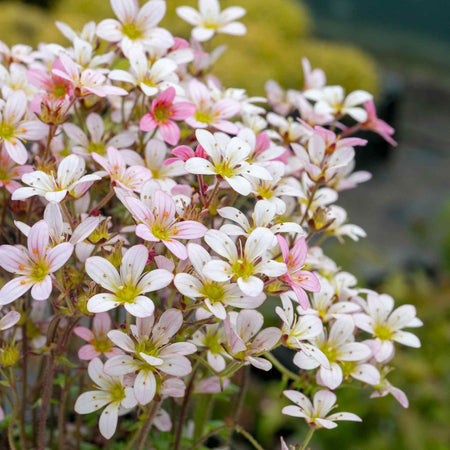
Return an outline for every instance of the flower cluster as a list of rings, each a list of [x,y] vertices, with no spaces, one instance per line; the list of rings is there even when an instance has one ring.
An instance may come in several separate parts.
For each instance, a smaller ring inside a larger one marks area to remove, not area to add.
[[[371,178],[368,172],[355,171],[355,149],[367,143],[354,135],[360,130],[373,130],[394,145],[392,129],[377,117],[371,94],[364,91],[345,93],[341,86],[327,86],[325,74],[304,60],[304,89],[285,92],[274,80],[267,83],[267,98],[251,98],[242,89],[226,88],[209,72],[218,53],[208,43],[218,34],[243,35],[247,29],[239,20],[246,12],[238,6],[221,11],[218,0],[199,0],[199,11],[187,6],[176,9],[179,17],[194,26],[189,42],[158,26],[166,12],[165,0],[150,0],[139,8],[137,0],[110,0],[116,18],[86,25],[80,34],[61,22],[57,25],[70,41],[66,48],[47,43],[21,57],[3,59],[0,107],[0,186],[3,204],[0,256],[3,284],[0,290],[2,399],[13,398],[8,433],[11,448],[15,448],[14,426],[19,426],[20,448],[46,447],[46,426],[53,394],[58,400],[58,448],[80,441],[102,446],[98,436],[78,418],[73,427],[71,410],[84,415],[103,409],[98,424],[102,437],[122,436],[140,448],[150,448],[152,426],[164,433],[172,430],[174,449],[186,438],[190,448],[206,439],[207,413],[200,424],[196,418],[194,435],[188,421],[192,396],[235,392],[227,387],[251,365],[259,371],[279,370],[291,386],[283,394],[297,406],[285,406],[280,413],[302,418],[313,428],[334,428],[336,420],[360,420],[354,413],[331,413],[339,386],[369,384],[373,398],[391,393],[406,407],[407,397],[386,379],[397,344],[420,347],[418,337],[403,329],[422,325],[412,305],[395,308],[392,297],[357,287],[356,278],[340,269],[319,248],[326,238],[357,240],[366,235],[360,227],[347,222],[347,212],[336,204],[339,193]],[[23,421],[28,409],[39,410],[36,432],[29,435]],[[7,82],[19,70],[26,74],[26,89]],[[291,360],[279,361],[273,350],[283,345]],[[239,432],[238,417],[223,426]],[[19,401],[16,380],[20,373],[23,390]],[[303,392],[315,393],[312,402]]]

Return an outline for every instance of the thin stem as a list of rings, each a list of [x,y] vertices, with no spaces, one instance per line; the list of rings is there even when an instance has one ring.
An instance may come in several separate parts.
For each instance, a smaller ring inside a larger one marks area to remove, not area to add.
[[[264,354],[264,355],[282,374],[289,378],[297,381],[301,381],[301,378],[296,374],[288,369],[281,363],[278,360],[272,353],[268,352]]]
[[[151,410],[141,430],[137,444],[137,450],[145,450],[146,446],[147,437],[151,429],[154,419],[160,408],[162,402],[162,398],[157,398],[154,402]]]
[[[300,225],[303,225],[303,223],[307,217],[307,215],[312,203],[317,190],[319,185],[320,184],[316,183],[308,199],[308,202],[303,216],[301,220]]]
[[[14,427],[17,417],[19,410],[19,401],[14,380],[15,380],[14,373],[11,367],[9,370],[9,376],[8,380],[13,394],[13,399],[12,408],[13,406],[11,417],[8,426],[8,440],[11,450],[15,450],[16,448],[14,441]],[[21,444],[22,447],[22,441]]]
[[[244,429],[239,425],[238,424],[235,428],[235,431],[243,436],[252,444],[255,449],[260,450],[264,450],[264,449],[251,434]]]
[[[193,444],[192,448],[195,449],[198,447],[205,441],[211,437],[217,434],[221,431],[228,430],[230,427],[228,425],[224,425],[224,426],[219,427],[212,430],[203,436],[199,439]]]
[[[194,366],[190,378],[185,394],[180,415],[178,425],[174,447],[174,450],[178,450],[180,446],[182,434],[183,427],[188,409],[189,404],[191,396],[193,389],[195,376],[199,363],[198,361]]]
[[[49,133],[48,136],[45,150],[44,153],[43,160],[45,163],[50,156],[51,154],[51,142],[53,138],[55,135],[57,129],[57,125],[50,125]]]
[[[93,208],[90,212],[89,214],[92,214],[93,210],[97,209],[98,210],[99,210],[109,202],[109,200],[111,200],[115,194],[114,190],[112,188],[105,197],[95,206]]]
[[[306,450],[307,446],[309,443],[316,429],[311,427],[305,439],[300,448],[300,450]]]
[[[218,178],[217,177],[216,183],[213,190],[206,203],[205,207],[209,207],[214,199],[216,195],[219,188],[220,183],[220,179]]]

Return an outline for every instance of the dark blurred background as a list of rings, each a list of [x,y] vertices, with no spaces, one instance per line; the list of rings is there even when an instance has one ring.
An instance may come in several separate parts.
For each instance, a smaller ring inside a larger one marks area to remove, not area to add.
[[[372,134],[371,145],[358,151],[357,167],[373,172],[373,179],[354,190],[342,193],[339,203],[348,210],[350,221],[364,227],[369,237],[357,243],[326,243],[326,250],[343,268],[358,275],[362,284],[388,293],[395,297],[398,304],[414,303],[426,325],[417,332],[423,343],[422,349],[401,349],[395,361],[396,369],[390,377],[392,383],[405,390],[410,400],[410,408],[404,411],[392,397],[368,401],[370,390],[341,389],[338,394],[340,409],[354,412],[364,418],[363,424],[344,423],[335,430],[316,433],[312,445],[312,449],[375,450],[444,450],[450,449],[450,274],[450,3],[446,0],[251,0],[223,0],[223,7],[239,4],[247,9],[248,34],[245,38],[220,37],[219,41],[227,43],[229,50],[214,69],[227,86],[246,87],[251,94],[262,94],[265,81],[272,77],[288,89],[302,86],[301,57],[306,55],[314,66],[326,70],[329,84],[342,84],[347,90],[364,89],[374,92],[380,115],[397,129],[398,148],[392,148]],[[55,19],[65,21],[78,30],[88,20],[98,20],[112,15],[108,0],[62,0],[32,1],[1,1],[0,38],[10,45],[18,42],[34,45],[41,41],[67,43],[53,24]],[[278,448],[277,435],[282,434],[292,442],[301,442],[306,432],[305,425],[278,413],[285,402],[277,396],[280,381],[266,379],[263,387],[261,379],[255,378],[246,403],[245,424],[267,448]],[[175,34],[188,38],[190,27],[175,17],[174,8],[182,4],[196,6],[196,0],[167,0],[168,14],[163,23]],[[274,394],[275,400],[263,393]]]

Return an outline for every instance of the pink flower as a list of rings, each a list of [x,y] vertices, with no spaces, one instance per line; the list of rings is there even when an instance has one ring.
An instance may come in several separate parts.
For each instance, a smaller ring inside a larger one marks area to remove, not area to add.
[[[281,276],[280,279],[292,287],[302,308],[306,310],[309,303],[308,297],[305,291],[318,292],[320,291],[320,283],[317,277],[311,272],[302,269],[305,264],[307,253],[307,246],[305,238],[301,237],[295,242],[294,246],[290,249],[285,238],[278,234],[277,239],[282,253],[283,259],[288,269],[287,273]]]
[[[23,91],[17,91],[8,96],[7,101],[0,100],[0,142],[2,142],[2,146],[8,153],[12,160],[21,165],[27,161],[28,157],[28,152],[23,143],[29,140],[36,141],[42,139],[46,134],[48,127],[37,120],[26,120],[27,100]]]
[[[236,360],[240,360],[257,368],[266,371],[272,369],[272,364],[260,355],[272,349],[279,341],[282,335],[281,330],[275,327],[269,327],[260,331],[263,325],[264,319],[263,315],[257,311],[253,310],[243,310],[238,313],[230,313],[224,323],[225,331],[229,352]]]
[[[178,239],[195,239],[203,237],[208,229],[204,225],[198,222],[190,220],[186,221],[177,221],[175,216],[176,210],[176,206],[174,201],[171,196],[160,190],[156,190],[148,195],[145,203],[142,201],[130,196],[125,198],[125,205],[129,209],[133,216],[139,223],[136,228],[136,235],[144,240],[152,242],[161,242],[178,258],[184,260],[188,256],[186,248]]]
[[[81,347],[78,352],[78,357],[82,360],[91,360],[104,354],[108,358],[109,358],[123,354],[122,351],[114,346],[107,336],[108,331],[111,329],[111,320],[109,314],[105,312],[94,315],[92,331],[86,327],[75,327],[74,332],[78,337],[90,343]]]
[[[0,155],[0,187],[5,187],[11,194],[17,189],[21,187],[21,184],[15,180],[21,179],[23,174],[32,172],[33,170],[32,166],[28,165],[17,166],[13,159],[11,159],[8,153],[5,148],[2,148]]]
[[[209,159],[205,151],[201,145],[198,145],[195,151],[190,147],[185,145],[181,145],[172,150],[171,152],[176,158],[169,158],[164,161],[164,166],[169,165],[177,161],[181,161],[185,162],[191,158],[199,157],[200,158]]]
[[[193,116],[186,119],[186,123],[195,128],[207,128],[209,126],[230,134],[235,134],[239,131],[237,126],[228,120],[239,113],[241,108],[239,102],[233,99],[225,98],[217,101],[213,99],[211,93],[205,85],[194,78],[188,86],[190,100],[194,103],[196,110]]]
[[[397,142],[391,137],[396,131],[384,121],[378,118],[375,105],[373,100],[367,100],[363,105],[367,113],[367,120],[362,124],[362,128],[373,131],[378,134],[390,144],[395,147],[397,146]]]
[[[28,251],[24,247],[18,246],[4,245],[0,247],[0,266],[9,272],[19,275],[4,285],[0,291],[0,304],[8,304],[25,294],[31,287],[31,296],[36,300],[42,301],[48,299],[52,290],[52,283],[51,274],[61,268],[71,256],[73,249],[73,244],[65,242],[49,249],[49,227],[45,221],[41,220],[31,227],[28,237]]]
[[[175,88],[169,87],[156,98],[152,102],[151,111],[143,116],[140,121],[140,129],[147,132],[158,128],[165,142],[171,145],[176,145],[180,138],[180,130],[174,121],[179,121],[184,120],[193,115],[195,111],[195,106],[188,102],[174,102],[176,93]]]
[[[106,170],[110,177],[112,183],[128,191],[134,191],[139,192],[143,184],[152,178],[152,173],[148,168],[138,165],[132,166],[127,168],[126,163],[120,151],[111,146],[107,148],[107,158],[106,158],[95,152],[92,153],[92,158]]]
[[[68,56],[63,53],[60,53],[59,60],[62,66],[62,69],[54,68],[52,70],[52,74],[69,81],[76,96],[85,96],[91,94],[97,95],[99,97],[105,97],[111,95],[116,95],[120,96],[128,94],[126,90],[114,86],[106,85],[107,78],[100,72],[92,69],[83,69],[78,65]]]

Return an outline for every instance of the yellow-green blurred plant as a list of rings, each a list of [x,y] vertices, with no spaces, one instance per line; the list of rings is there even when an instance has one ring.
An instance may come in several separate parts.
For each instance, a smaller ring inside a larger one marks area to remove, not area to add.
[[[301,88],[302,81],[301,58],[306,55],[310,60],[313,67],[320,67],[328,74],[328,84],[339,84],[348,90],[363,89],[376,93],[378,89],[378,77],[374,61],[365,53],[353,46],[314,39],[310,37],[312,22],[308,11],[302,3],[294,0],[247,0],[241,5],[246,8],[247,14],[243,20],[249,30],[245,37],[237,38],[232,36],[218,37],[217,41],[228,46],[228,56],[218,60],[214,71],[227,86],[241,86],[253,95],[262,93],[265,82],[271,78],[281,83],[285,88]],[[56,19],[66,22],[76,29],[89,20],[99,21],[113,15],[109,1],[104,0],[66,0],[58,2],[50,15],[37,8],[14,2],[4,4],[0,21],[0,38],[9,44],[22,42],[34,45],[41,41],[64,43],[64,39],[52,23]],[[167,0],[167,14],[161,25],[170,28],[174,34],[188,38],[191,27],[176,16],[175,8],[182,5],[196,6],[198,0]],[[234,0],[221,0],[224,8],[239,3]]]

